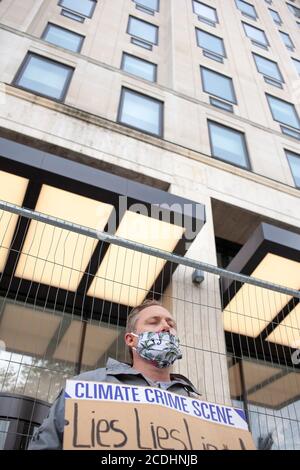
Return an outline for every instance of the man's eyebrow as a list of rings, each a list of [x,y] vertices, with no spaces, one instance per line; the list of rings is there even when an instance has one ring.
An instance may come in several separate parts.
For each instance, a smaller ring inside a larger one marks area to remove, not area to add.
[[[147,317],[149,318],[145,321],[154,320],[159,320],[162,318],[158,315],[154,315],[150,317]],[[171,317],[170,317],[166,318],[167,323],[168,322],[171,322],[175,324],[176,326],[176,321]]]

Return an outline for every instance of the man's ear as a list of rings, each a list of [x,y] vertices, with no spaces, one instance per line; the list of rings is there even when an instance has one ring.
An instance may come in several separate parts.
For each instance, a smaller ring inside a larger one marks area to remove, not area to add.
[[[132,347],[133,347],[135,342],[135,338],[132,334],[127,332],[126,334],[125,332],[125,342],[127,346]]]

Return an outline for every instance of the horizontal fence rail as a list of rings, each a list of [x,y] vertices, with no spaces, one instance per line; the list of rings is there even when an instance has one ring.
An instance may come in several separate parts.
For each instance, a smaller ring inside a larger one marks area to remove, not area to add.
[[[300,349],[299,291],[164,251],[105,232],[96,230],[0,200],[0,449],[25,449],[33,432],[40,424],[67,379],[82,372],[104,366],[109,357],[122,362],[130,362],[130,357],[124,343],[126,319],[131,309],[146,298],[159,300],[174,316],[184,358],[175,363],[175,372],[188,376],[205,400],[244,408],[257,447],[263,449],[300,449]]]

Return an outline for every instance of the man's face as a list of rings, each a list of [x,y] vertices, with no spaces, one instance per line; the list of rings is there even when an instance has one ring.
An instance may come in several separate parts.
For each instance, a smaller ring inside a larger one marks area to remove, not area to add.
[[[176,323],[174,319],[170,313],[166,309],[161,306],[154,305],[147,307],[141,311],[138,315],[135,325],[135,331],[132,332],[137,335],[144,332],[169,332],[172,334],[176,335]],[[131,347],[137,347],[138,338],[134,336],[130,333],[126,333],[125,338],[126,344]]]
[[[173,334],[176,334],[176,323],[174,319],[170,313],[166,309],[161,306],[151,306],[142,310],[138,315],[135,325],[135,333],[138,334],[149,331],[154,332],[168,331]]]

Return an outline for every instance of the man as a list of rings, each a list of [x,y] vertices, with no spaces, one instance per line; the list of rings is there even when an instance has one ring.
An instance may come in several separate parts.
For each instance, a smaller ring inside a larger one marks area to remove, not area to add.
[[[174,362],[182,357],[179,346],[179,340],[176,334],[176,323],[172,316],[159,302],[149,300],[132,310],[128,317],[125,335],[125,341],[129,349],[132,360],[132,366],[111,359],[107,362],[106,367],[83,373],[74,378],[87,381],[118,383],[125,383],[131,385],[160,387],[175,393],[188,396],[194,394],[200,395],[191,382],[183,376],[171,373],[171,367]],[[62,445],[64,425],[64,390],[62,390],[53,404],[47,417],[34,435],[29,446],[29,450],[62,449]]]

